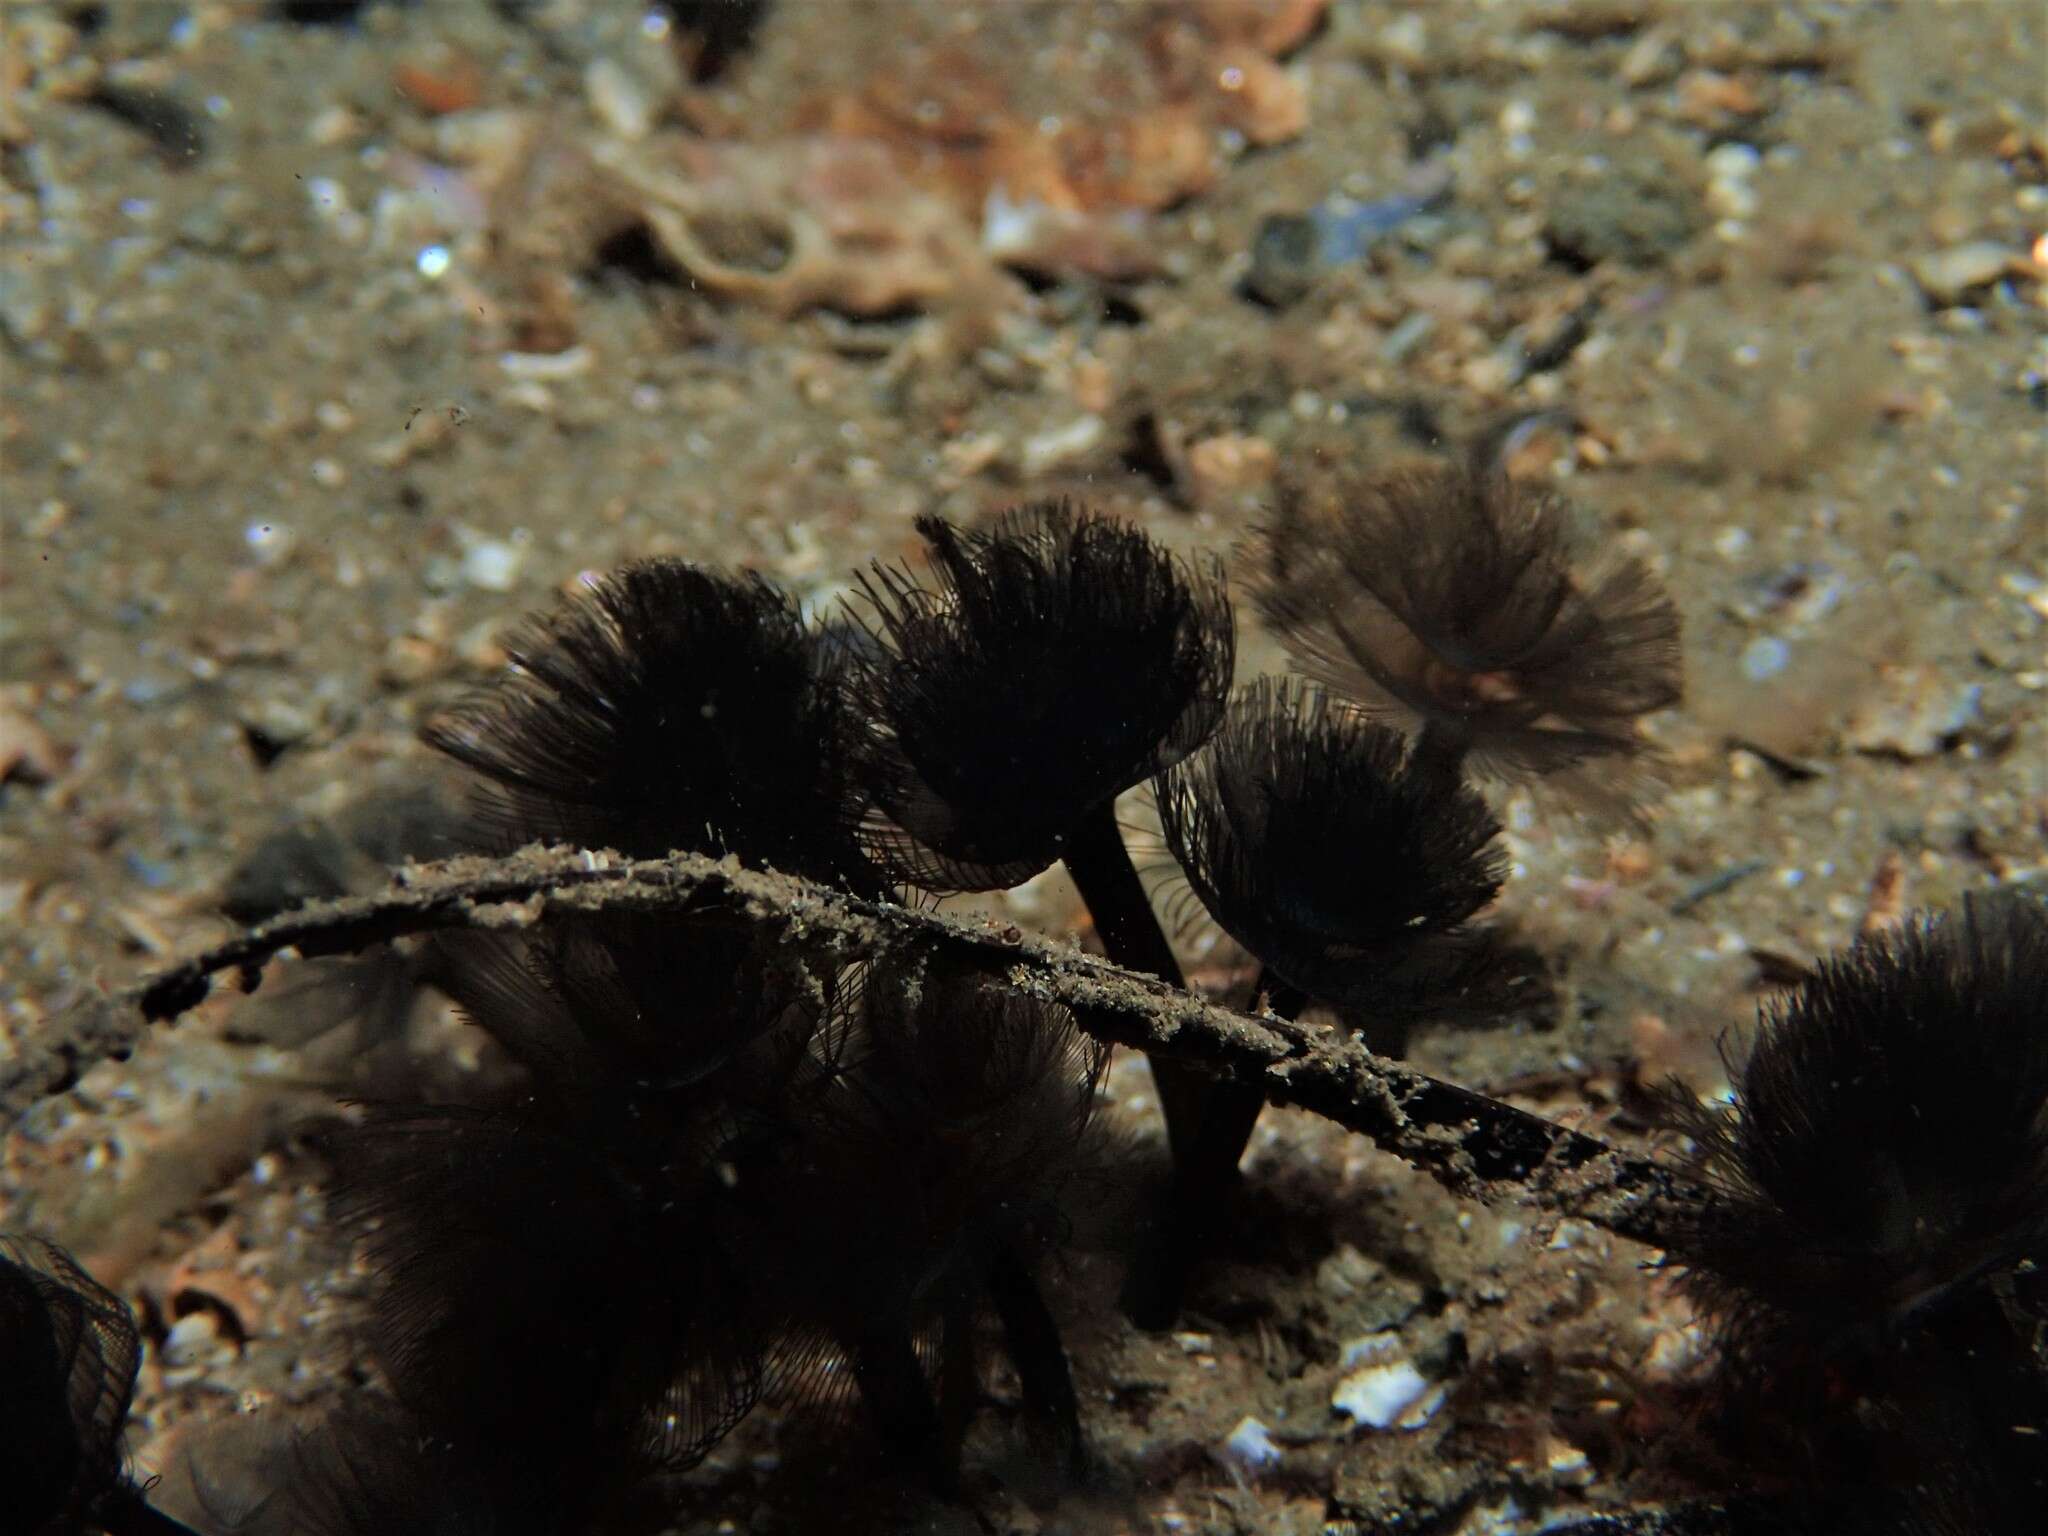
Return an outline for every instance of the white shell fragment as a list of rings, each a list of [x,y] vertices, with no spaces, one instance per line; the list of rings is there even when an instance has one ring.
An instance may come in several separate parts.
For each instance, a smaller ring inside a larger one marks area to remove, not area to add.
[[[1283,1457],[1283,1449],[1273,1441],[1266,1426],[1254,1417],[1247,1416],[1240,1420],[1217,1452],[1217,1457],[1226,1467],[1242,1476],[1255,1476],[1277,1464]]]
[[[1392,1330],[1347,1342],[1340,1363],[1347,1370],[1332,1393],[1332,1408],[1368,1428],[1413,1430],[1427,1422],[1442,1404],[1445,1392],[1422,1375],[1405,1353],[1399,1332]]]
[[[485,538],[469,544],[462,557],[462,575],[469,585],[486,591],[503,592],[512,590],[523,558],[523,551],[511,543]]]

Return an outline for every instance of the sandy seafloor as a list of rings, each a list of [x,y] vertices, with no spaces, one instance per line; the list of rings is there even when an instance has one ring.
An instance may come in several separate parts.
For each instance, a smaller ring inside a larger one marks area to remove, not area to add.
[[[1672,0],[1276,7],[1269,32],[1170,7],[770,0],[756,35],[704,84],[671,11],[591,0],[343,4],[7,3],[0,37],[0,1054],[53,1038],[76,1002],[222,933],[221,882],[264,834],[434,774],[418,725],[502,662],[493,635],[584,572],[655,551],[764,572],[828,612],[857,565],[911,553],[921,512],[974,521],[1031,496],[1072,493],[1184,550],[1229,551],[1283,487],[1343,465],[1496,453],[1663,571],[1686,621],[1687,700],[1647,723],[1671,765],[1640,829],[1589,824],[1522,792],[1501,795],[1516,865],[1501,917],[1553,961],[1562,1000],[1544,1027],[1424,1035],[1419,1065],[1634,1144],[1631,1086],[1678,1072],[1705,1094],[1726,1086],[1714,1044],[1804,964],[1895,909],[2048,875],[2048,314],[2043,12],[2028,2],[1724,5]],[[1060,1288],[1106,1492],[1040,1509],[1003,1484],[1005,1382],[972,1450],[988,1530],[1528,1532],[1561,1512],[1652,1504],[1702,1488],[1679,1403],[1698,1330],[1644,1252],[1585,1227],[1463,1206],[1400,1164],[1303,1116],[1268,1113],[1250,1162],[1240,1235],[1199,1285],[1181,1335],[1134,1335],[1103,1304],[1115,1282],[1084,1259]],[[320,1166],[303,1139],[351,1086],[346,1064],[249,1042],[226,998],[14,1121],[0,1163],[0,1223],[63,1241],[141,1310],[148,1342],[129,1442],[147,1471],[228,1415],[308,1412],[369,1379],[352,1331],[370,1282],[321,1221]],[[690,1478],[681,1530],[975,1529],[862,1480],[858,1437],[766,1407]],[[1389,1327],[1446,1389],[1416,1428],[1362,1430],[1329,1406],[1346,1342]],[[947,130],[959,122],[1096,136],[1102,165],[990,164]],[[1326,262],[1288,248],[1273,215],[1407,214]],[[1045,880],[1007,902],[1012,919],[1072,932],[1081,916],[1065,886]],[[421,1071],[461,1079],[476,1045],[425,1009]],[[1222,1446],[1247,1417],[1271,1431],[1277,1461],[1234,1464]],[[1150,1124],[1142,1065],[1110,1076],[1117,1116]],[[1240,613],[1242,675],[1278,667],[1280,650]],[[1188,958],[1221,987],[1235,963],[1198,932]],[[879,133],[883,164],[830,158]]]

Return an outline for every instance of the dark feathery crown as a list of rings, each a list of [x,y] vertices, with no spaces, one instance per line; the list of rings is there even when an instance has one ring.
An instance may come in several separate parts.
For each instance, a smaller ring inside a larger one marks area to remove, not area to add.
[[[811,1213],[798,1250],[838,1257],[826,1265],[845,1275],[875,1259],[893,1271],[904,1288],[898,1297],[847,1284],[844,1298],[861,1307],[918,1304],[934,1312],[946,1295],[971,1291],[990,1252],[998,1245],[1032,1257],[1058,1242],[1061,1198],[1096,1169],[1099,1147],[1091,1135],[1097,1087],[1109,1050],[1081,1032],[1063,1008],[961,981],[925,977],[906,987],[900,976],[871,972],[843,1005],[833,1052],[840,1074],[811,1108],[805,1194],[783,1202]]]
[[[35,1535],[81,1530],[97,1506],[124,1486],[120,1441],[142,1351],[129,1307],[86,1274],[63,1250],[33,1237],[0,1234],[0,1491],[19,1530]]]
[[[1613,793],[1609,778],[1647,751],[1634,722],[1680,698],[1679,619],[1662,583],[1638,560],[1618,553],[1577,571],[1569,556],[1564,506],[1497,474],[1446,466],[1343,485],[1313,508],[1300,496],[1265,537],[1258,606],[1305,673],[1375,714],[1439,732],[1486,774],[1508,778],[1542,777],[1577,769],[1594,777],[1575,786],[1588,794]]]
[[[1827,961],[1789,1000],[1769,1009],[1727,1115],[1674,1088],[1671,1117],[1692,1135],[1714,1198],[1693,1220],[1676,1223],[1665,1244],[1718,1326],[1720,1396],[1763,1445],[1792,1440],[1816,1508],[1879,1515],[1906,1532],[2034,1532],[2048,1498],[2048,1292],[2039,1279],[2048,1239],[2048,909],[2026,896],[1969,897],[1959,912],[1922,917]]]
[[[692,935],[651,921],[558,926],[526,939],[470,936],[446,946],[436,974],[464,1011],[533,1074],[526,1097],[498,1107],[377,1108],[336,1143],[337,1209],[366,1237],[369,1257],[383,1279],[376,1310],[379,1355],[402,1402],[464,1451],[526,1476],[554,1467],[534,1497],[573,1512],[577,1488],[690,1466],[747,1413],[771,1377],[765,1349],[776,1328],[741,1270],[751,1177],[776,1150],[776,1131],[794,1082],[806,1071],[815,1018],[800,1007],[783,1007],[744,954],[716,935],[707,957],[693,955]],[[717,986],[695,986],[699,972],[724,972]]]
[[[839,690],[833,653],[807,633],[792,601],[759,577],[729,577],[671,558],[634,562],[598,579],[559,612],[526,620],[506,643],[514,666],[502,680],[429,724],[427,743],[491,780],[484,815],[517,842],[541,838],[655,858],[678,848],[714,854],[738,852],[749,862],[839,883],[866,879],[852,833],[860,814],[846,799]]]
[[[1828,1329],[1896,1330],[1955,1294],[2028,1261],[2048,1261],[2048,909],[2025,896],[1972,896],[1957,913],[1918,917],[1895,934],[1872,938],[1822,963],[1813,979],[1766,1012],[1749,1058],[1735,1078],[1735,1112],[1726,1115],[1681,1098],[1682,1119],[1719,1194],[1719,1207],[1700,1231],[1671,1245],[1714,1299],[1739,1309],[1754,1303]]]
[[[375,1316],[379,1358],[405,1408],[449,1438],[464,1463],[528,1481],[531,1501],[570,1520],[588,1512],[577,1493],[692,1466],[767,1394],[796,1407],[878,1389],[862,1353],[900,1345],[911,1394],[927,1393],[943,1330],[977,1311],[991,1269],[1001,1261],[1022,1273],[1061,1238],[1059,1200],[1099,1159],[1089,1124],[1104,1054],[1060,1008],[936,979],[856,972],[833,985],[825,1011],[780,993],[773,973],[712,929],[704,957],[691,930],[611,915],[601,924],[562,923],[520,939],[474,935],[446,945],[438,971],[463,1010],[532,1074],[527,1095],[501,1107],[377,1108],[336,1143],[336,1207],[361,1234],[381,1282]]]
[[[490,1474],[386,1400],[362,1397],[295,1431],[241,1430],[243,1471],[222,1484],[215,1469],[188,1453],[187,1468],[213,1536],[504,1536],[542,1536],[562,1529],[515,1481]]]
[[[826,1403],[857,1382],[871,1418],[889,1419],[884,1436],[914,1454],[924,1404],[936,1404],[943,1420],[970,1413],[979,1378],[977,1337],[984,1316],[993,1311],[1021,1386],[1024,1424],[1037,1444],[1077,1468],[1083,1456],[1081,1421],[1063,1345],[1039,1285],[1043,1261],[1066,1242],[1073,1211],[1100,1202],[1117,1149],[1095,1126],[1096,1091],[1108,1054],[1061,1007],[989,988],[971,979],[910,973],[885,964],[862,969],[823,1032],[834,1073],[805,1104],[798,1143],[761,1184],[755,1208],[763,1238],[750,1269],[796,1328],[795,1342],[824,1341],[810,1378],[784,1384],[801,1402]]]
[[[1188,755],[1211,733],[1223,712],[1234,661],[1234,629],[1220,570],[1173,557],[1136,528],[1053,502],[1019,509],[988,533],[968,534],[933,516],[919,519],[938,590],[926,590],[902,569],[880,568],[862,581],[881,653],[856,662],[853,687],[869,731],[860,745],[865,783],[883,819],[871,836],[877,852],[900,875],[933,889],[987,889],[1016,884],[1060,859],[1063,839],[1083,814]]]
[[[1497,821],[1478,795],[1415,764],[1401,735],[1332,704],[1320,690],[1263,679],[1240,693],[1221,729],[1204,750],[1157,780],[1157,798],[1165,839],[1195,894],[1220,925],[1257,958],[1301,992],[1343,1006],[1401,1013],[1433,1008],[1460,1011],[1460,998],[1492,971],[1485,947],[1464,924],[1496,896],[1507,871]]]

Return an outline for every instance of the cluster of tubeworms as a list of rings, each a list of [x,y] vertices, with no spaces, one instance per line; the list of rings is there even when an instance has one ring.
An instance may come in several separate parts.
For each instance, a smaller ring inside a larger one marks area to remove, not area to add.
[[[1333,506],[1287,508],[1251,553],[1257,606],[1303,675],[1233,687],[1236,621],[1219,566],[1169,555],[1137,529],[1059,504],[1028,507],[979,532],[922,519],[927,568],[872,570],[844,618],[813,626],[770,584],[664,559],[629,564],[513,634],[504,678],[429,726],[427,742],[475,775],[475,803],[439,846],[502,854],[541,841],[653,860],[690,852],[798,878],[817,900],[881,911],[1010,886],[1063,864],[1112,963],[1181,989],[1180,966],[1118,827],[1118,797],[1148,788],[1187,896],[1259,966],[1248,1008],[1285,1021],[1318,1004],[1385,1057],[1423,1020],[1501,1018],[1534,996],[1541,976],[1486,920],[1508,870],[1485,784],[1540,781],[1598,814],[1629,814],[1655,762],[1638,720],[1679,698],[1678,616],[1653,575],[1633,559],[1575,560],[1561,506],[1493,476],[1445,469],[1365,483]],[[502,1090],[458,1103],[373,1102],[330,1139],[331,1207],[375,1272],[372,1352],[390,1390],[293,1437],[258,1495],[217,1493],[205,1529],[223,1534],[658,1531],[668,1488],[764,1400],[877,1453],[891,1478],[972,1505],[971,1434],[995,1354],[1015,1375],[1019,1452],[1069,1487],[1100,1475],[1050,1278],[1083,1210],[1130,1212],[1123,1308],[1135,1327],[1170,1327],[1211,1243],[1264,1092],[1162,1051],[1151,1060],[1173,1163],[1164,1188],[1095,1114],[1107,1050],[1089,1006],[1033,993],[935,948],[814,963],[740,909],[669,916],[592,908],[509,930],[437,933],[370,993],[431,983],[514,1064]],[[1673,1090],[1665,1113],[1695,1151],[1653,1235],[1719,1332],[1711,1417],[1738,1474],[1639,1515],[1584,1518],[1580,1532],[2035,1532],[2048,1490],[2048,915],[2021,896],[1990,895],[1840,954],[1767,1014],[1727,1110]],[[124,1472],[118,1441],[139,1353],[128,1310],[48,1245],[20,1237],[0,1251],[0,1449],[9,1494],[31,1533],[176,1531]],[[1479,1132],[1510,1109],[1470,1093],[1449,1101]]]

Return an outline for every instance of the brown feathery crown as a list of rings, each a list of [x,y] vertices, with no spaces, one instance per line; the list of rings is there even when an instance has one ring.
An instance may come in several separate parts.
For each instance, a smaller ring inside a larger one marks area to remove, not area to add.
[[[1565,504],[1485,470],[1445,467],[1401,471],[1313,497],[1297,493],[1262,538],[1257,602],[1263,618],[1280,633],[1298,669],[1374,715],[1418,729],[1489,777],[1518,780],[1558,777],[1582,800],[1614,807],[1624,802],[1624,780],[1649,754],[1635,721],[1681,696],[1678,612],[1656,576],[1636,558],[1616,552],[1580,566],[1571,560]]]

